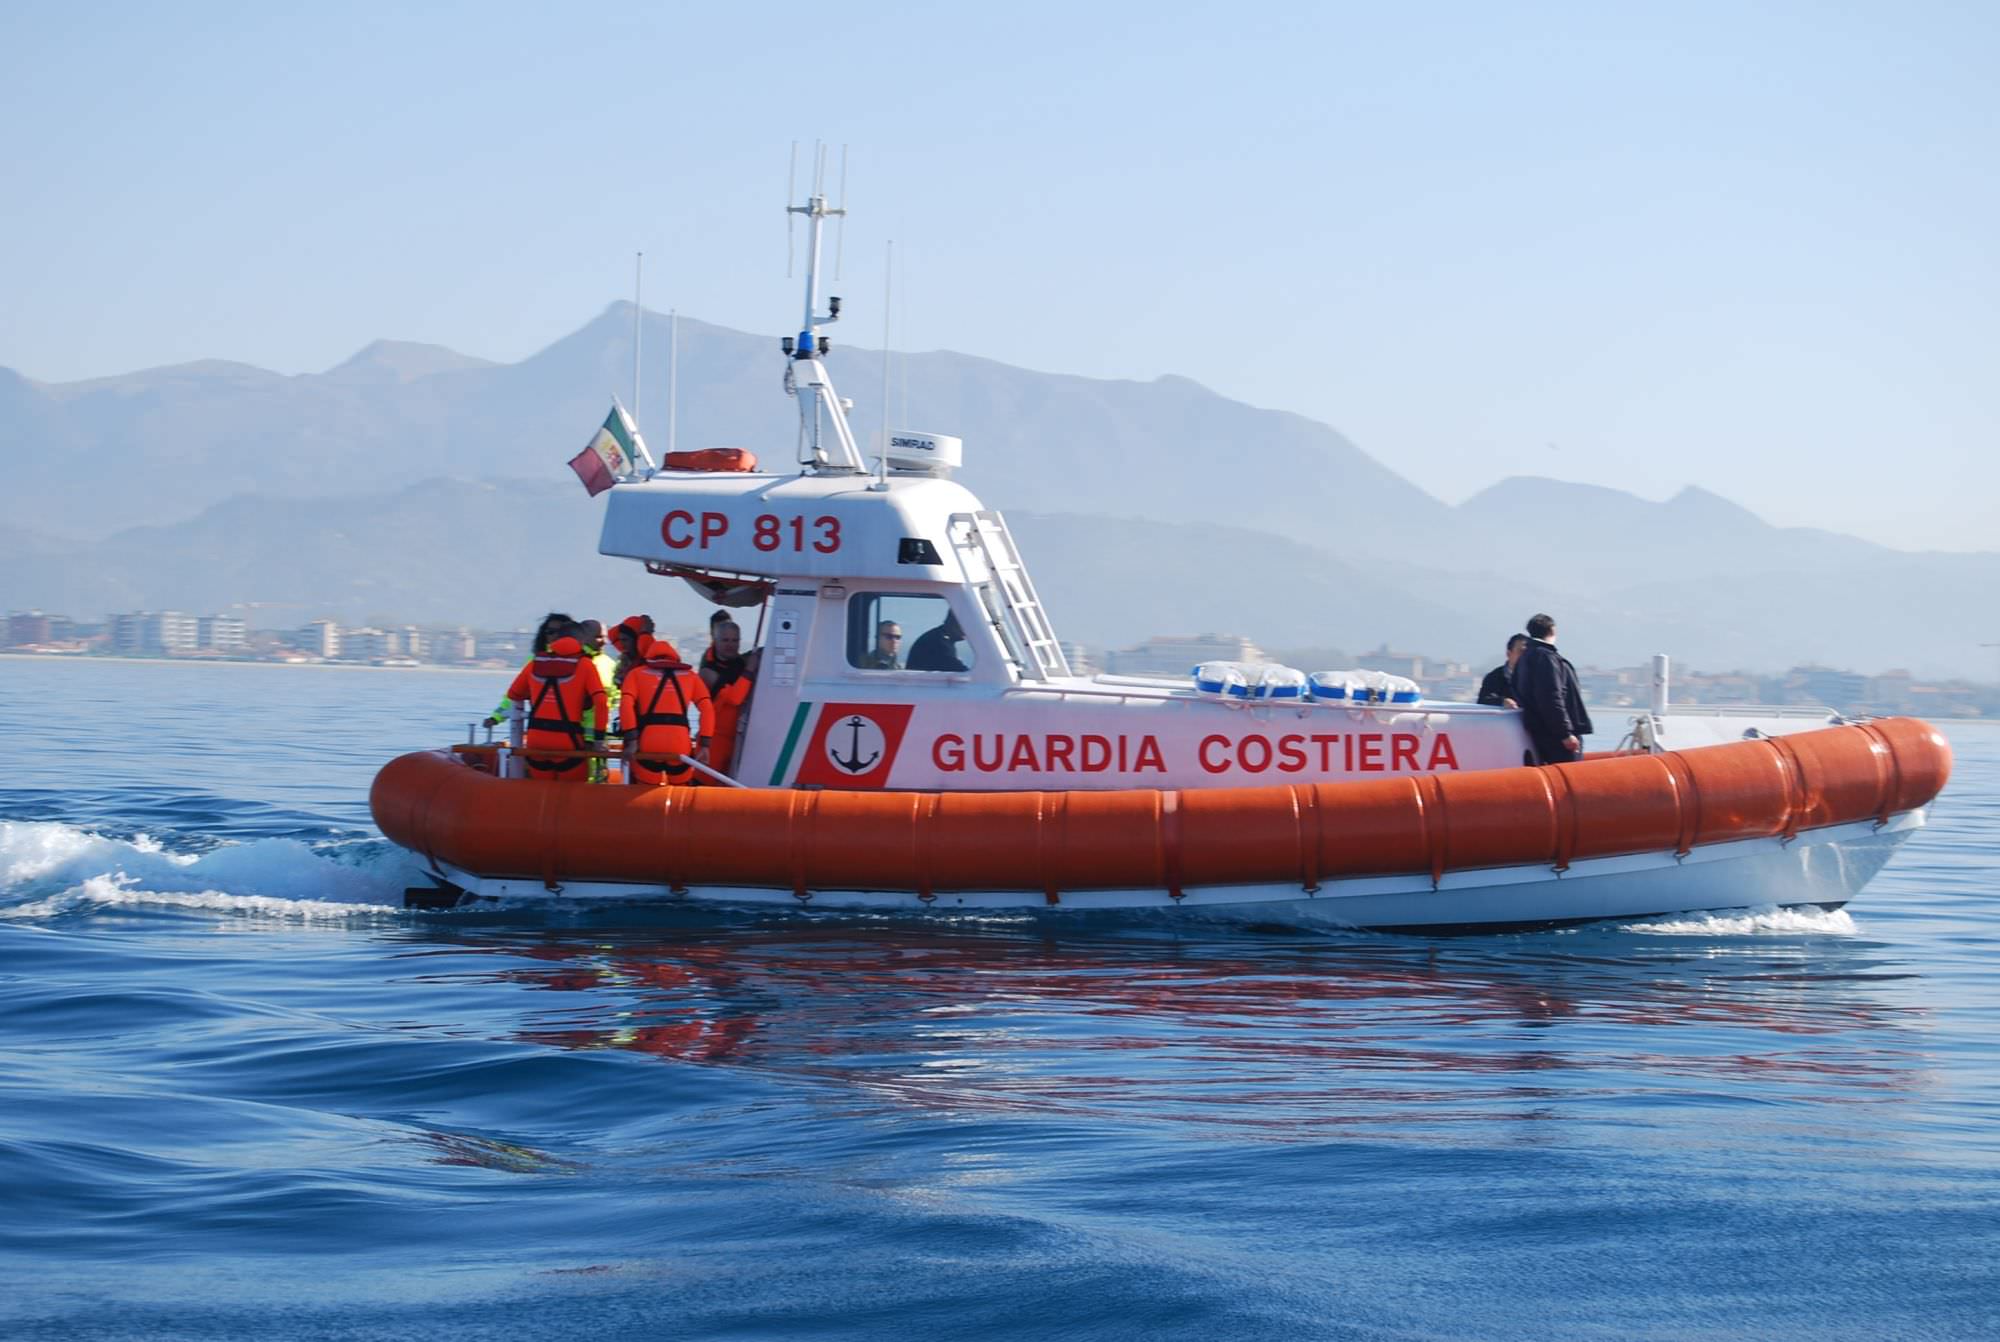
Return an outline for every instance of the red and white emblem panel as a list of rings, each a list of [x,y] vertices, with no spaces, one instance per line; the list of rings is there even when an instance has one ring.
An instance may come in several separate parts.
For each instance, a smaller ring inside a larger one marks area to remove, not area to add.
[[[914,707],[909,704],[824,703],[798,768],[796,783],[848,789],[879,789],[886,785]]]

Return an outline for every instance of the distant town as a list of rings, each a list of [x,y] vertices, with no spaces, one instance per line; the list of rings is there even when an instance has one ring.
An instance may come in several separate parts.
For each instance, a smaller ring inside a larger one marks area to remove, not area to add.
[[[93,623],[34,610],[10,613],[0,631],[0,650],[14,654],[417,668],[512,669],[531,653],[532,629],[476,630],[461,626],[397,624],[343,626],[324,618],[289,629],[251,629],[241,616],[160,611],[124,612]],[[1934,719],[2000,719],[2000,684],[1918,678],[1903,670],[1872,675],[1809,664],[1776,674],[1704,671],[1676,663],[1672,672],[1671,699],[1680,704],[1821,705],[1852,714],[1908,714]],[[1308,670],[1372,669],[1410,678],[1435,700],[1471,700],[1488,666],[1385,647],[1354,655],[1330,648],[1266,651],[1243,636],[1205,634],[1154,637],[1132,647],[1108,650],[1067,642],[1063,650],[1078,673],[1181,676],[1204,661],[1276,662]],[[1587,703],[1612,709],[1645,704],[1650,690],[1650,666],[1603,668],[1579,661],[1579,674]],[[694,655],[707,645],[706,627],[666,634],[684,651]]]

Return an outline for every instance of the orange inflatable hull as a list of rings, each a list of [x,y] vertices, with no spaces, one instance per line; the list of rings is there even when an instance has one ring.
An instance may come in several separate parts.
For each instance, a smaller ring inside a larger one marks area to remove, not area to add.
[[[802,898],[817,890],[902,891],[928,900],[951,891],[1028,891],[1055,905],[1070,891],[1156,890],[1178,899],[1191,888],[1285,884],[1309,893],[1325,882],[1377,876],[1429,876],[1489,868],[1541,867],[1563,872],[1574,862],[1626,854],[1687,854],[1704,847],[1871,821],[1877,826],[1929,804],[1949,778],[1951,751],[1938,731],[1915,719],[1889,719],[1673,753],[1623,756],[1556,766],[1235,789],[938,793],[596,786],[500,779],[442,751],[403,755],[381,770],[370,793],[373,815],[387,837],[442,867],[483,877],[543,883],[644,883],[670,890],[696,886],[788,891]]]

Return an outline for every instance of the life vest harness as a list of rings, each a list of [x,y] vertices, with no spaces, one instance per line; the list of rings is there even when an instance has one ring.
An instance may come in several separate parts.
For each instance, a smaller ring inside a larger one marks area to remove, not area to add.
[[[545,703],[553,700],[555,711],[560,714],[564,710],[558,686],[575,673],[578,664],[574,659],[545,657],[535,659],[534,677],[537,685],[535,696],[530,704],[526,725],[528,730],[562,733],[569,737],[573,749],[584,749],[587,739],[582,723],[564,716],[549,717],[540,715]],[[532,767],[543,772],[565,772],[588,763],[584,757],[556,759],[525,752]]]
[[[713,670],[718,678],[714,690],[724,689],[741,679],[747,674],[747,657],[742,654],[726,659],[718,657],[712,647],[704,654],[703,665]]]
[[[690,728],[689,706],[685,691],[681,687],[679,673],[690,669],[680,662],[652,663],[645,664],[663,673],[651,699],[637,715],[632,725],[635,740],[642,740],[647,727],[679,727],[685,731]],[[634,755],[635,763],[646,769],[675,777],[690,772],[692,766],[677,757],[672,759],[657,759]],[[677,713],[657,711],[670,686],[681,708]]]
[[[545,703],[553,698],[557,712],[561,713],[563,709],[558,686],[569,675],[543,677],[538,659],[536,676],[537,686],[535,697],[531,702],[526,725],[528,729],[564,733],[570,737],[577,748],[581,748],[585,740],[584,728],[580,722],[570,720],[567,716],[547,717],[539,715]]]

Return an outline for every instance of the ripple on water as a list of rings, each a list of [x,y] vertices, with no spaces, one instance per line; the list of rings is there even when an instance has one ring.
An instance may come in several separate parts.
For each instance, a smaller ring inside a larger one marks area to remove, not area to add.
[[[140,733],[97,743],[145,784],[48,776],[28,757],[0,798],[0,1262],[28,1290],[0,1293],[0,1330],[11,1337],[300,1336],[681,1333],[690,1336],[1072,1335],[1987,1338],[2000,1294],[2000,890],[2000,735],[1954,736],[1960,771],[1925,829],[1847,911],[1736,910],[1554,932],[1443,940],[1164,919],[1133,925],[1006,916],[961,922],[540,906],[420,916],[396,908],[418,865],[367,830],[364,792],[375,762],[490,702],[493,687],[469,678],[325,673],[285,705],[238,704],[237,754],[187,759]],[[348,725],[337,749],[297,738],[300,705]],[[99,671],[78,666],[31,692],[60,696]],[[194,713],[163,690],[150,711]]]

